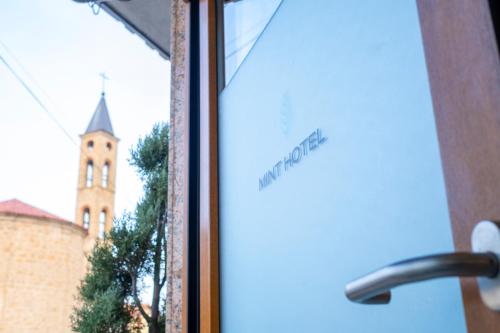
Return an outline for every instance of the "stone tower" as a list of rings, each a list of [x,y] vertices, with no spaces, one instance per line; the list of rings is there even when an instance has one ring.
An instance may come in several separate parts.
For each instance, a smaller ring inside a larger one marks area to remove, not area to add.
[[[118,139],[114,135],[107,107],[104,93],[102,93],[99,103],[85,132],[81,137],[81,144],[79,170],[77,194],[76,216],[75,223],[88,231],[88,238],[87,251],[93,246],[95,240],[111,229],[113,220],[116,178],[116,164]]]

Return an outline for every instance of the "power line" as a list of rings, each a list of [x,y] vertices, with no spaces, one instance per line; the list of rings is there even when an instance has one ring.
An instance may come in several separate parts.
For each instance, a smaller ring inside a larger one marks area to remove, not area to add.
[[[0,53],[0,59],[11,73],[17,80],[28,92],[38,104],[42,109],[59,128],[75,145],[78,145],[76,141],[72,137],[69,133],[57,119],[49,110],[45,105],[32,90],[28,85],[17,73],[10,65]]]
[[[0,44],[14,61],[22,70],[24,73],[30,80],[46,98],[50,103],[51,104],[58,109],[57,105],[53,99],[48,94],[28,70],[21,62],[5,43],[0,40]]]

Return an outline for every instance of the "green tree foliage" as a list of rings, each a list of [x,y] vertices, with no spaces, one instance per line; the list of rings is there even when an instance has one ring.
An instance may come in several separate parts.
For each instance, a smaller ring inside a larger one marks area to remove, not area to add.
[[[166,215],[168,144],[168,124],[156,124],[150,134],[139,140],[136,146],[131,151],[130,164],[135,167],[143,183],[144,195],[137,205],[134,213],[126,213],[114,220],[114,225],[103,241],[98,241],[89,258],[90,269],[85,277],[79,290],[79,305],[74,311],[72,318],[73,331],[84,333],[93,333],[136,332],[140,327],[135,310],[137,310],[147,323],[150,333],[164,332],[164,311],[162,293],[166,280]],[[148,300],[141,300],[141,292],[144,287],[145,279],[152,279],[152,298]],[[147,302],[151,304],[151,308],[148,312],[142,305]]]

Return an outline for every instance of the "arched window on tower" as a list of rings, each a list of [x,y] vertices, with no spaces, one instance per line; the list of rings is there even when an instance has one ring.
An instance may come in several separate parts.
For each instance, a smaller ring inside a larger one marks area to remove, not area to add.
[[[86,187],[90,187],[92,186],[93,178],[93,164],[92,160],[90,160],[87,162],[86,179]]]
[[[94,142],[91,140],[87,142],[87,149],[90,151],[92,151],[94,146]]]
[[[83,214],[83,228],[87,230],[88,230],[90,222],[90,212],[89,208],[85,208]]]
[[[105,230],[106,216],[106,211],[107,210],[103,209],[100,214],[99,219],[99,238],[103,239],[104,237]]]
[[[105,189],[106,188],[108,187],[109,177],[109,162],[106,162],[103,167],[102,172],[102,185]]]

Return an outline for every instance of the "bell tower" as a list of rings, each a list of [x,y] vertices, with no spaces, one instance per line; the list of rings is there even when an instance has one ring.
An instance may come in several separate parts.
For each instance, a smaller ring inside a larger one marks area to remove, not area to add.
[[[90,240],[102,238],[103,234],[111,229],[114,212],[117,148],[118,140],[114,135],[106,103],[104,91],[84,134],[81,135],[81,144],[77,195],[77,199],[75,223],[87,230]]]

